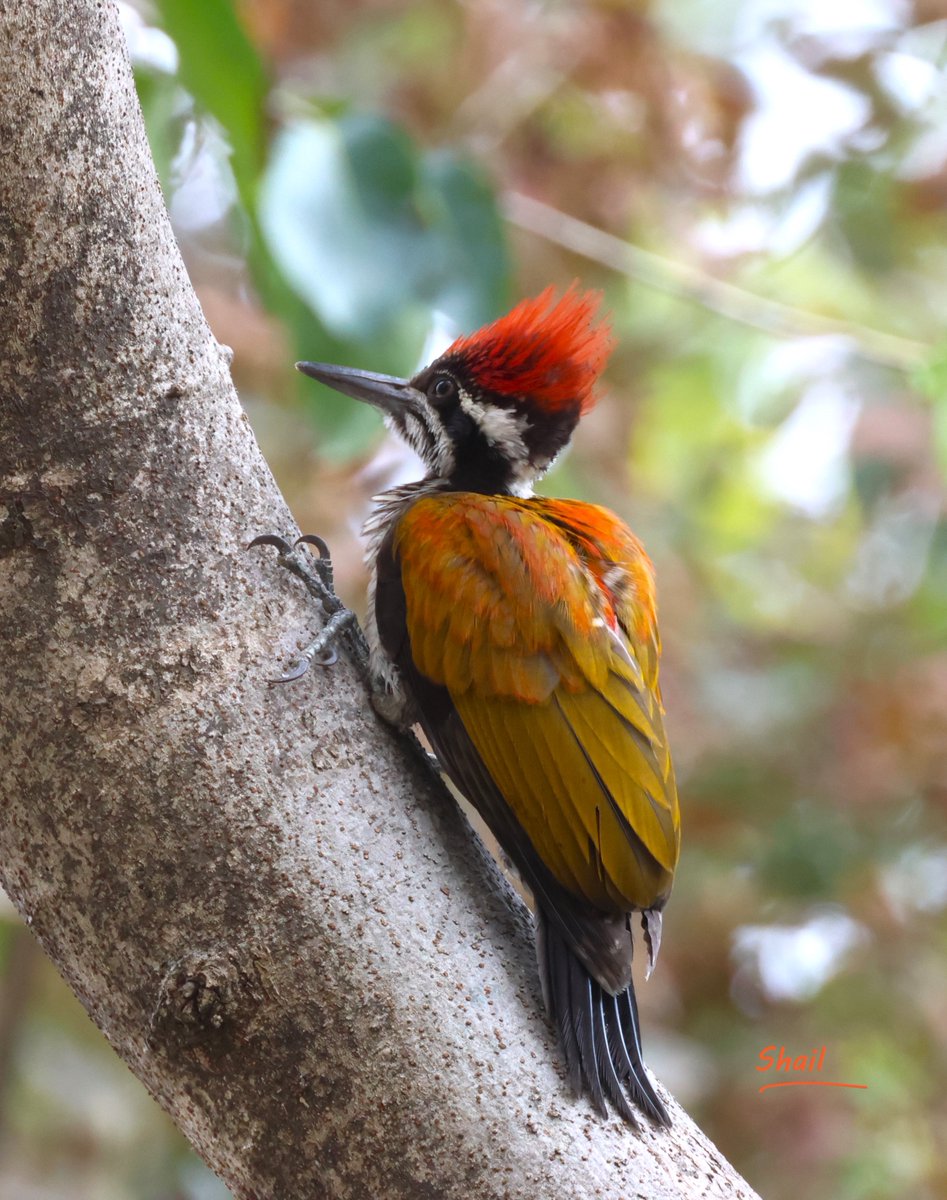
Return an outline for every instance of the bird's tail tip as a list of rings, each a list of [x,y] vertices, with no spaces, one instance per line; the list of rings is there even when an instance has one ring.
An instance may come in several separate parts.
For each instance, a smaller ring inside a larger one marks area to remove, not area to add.
[[[577,1094],[588,1093],[598,1113],[607,1117],[609,1101],[628,1124],[637,1129],[640,1125],[630,1101],[656,1125],[670,1129],[672,1121],[645,1067],[642,1054],[639,1019],[633,984],[618,995],[610,995],[589,973],[553,922],[544,922],[538,944],[545,1002],[557,1029],[571,1085]]]

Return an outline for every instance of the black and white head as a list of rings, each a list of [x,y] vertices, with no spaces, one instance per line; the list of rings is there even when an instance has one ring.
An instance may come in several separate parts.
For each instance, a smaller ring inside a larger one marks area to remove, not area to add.
[[[581,414],[592,406],[594,387],[612,347],[609,325],[596,320],[600,301],[598,293],[582,293],[573,287],[557,300],[552,288],[518,305],[500,320],[455,341],[438,359],[409,380],[320,363],[298,362],[297,369],[341,392],[380,408],[388,424],[423,458],[432,479],[441,480],[451,489],[492,493],[528,493],[532,482],[546,471],[569,440]]]

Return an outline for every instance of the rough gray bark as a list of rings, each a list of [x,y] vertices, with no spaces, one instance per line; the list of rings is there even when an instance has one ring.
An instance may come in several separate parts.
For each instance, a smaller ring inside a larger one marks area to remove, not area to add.
[[[229,381],[226,354],[209,333],[175,247],[150,159],[115,8],[101,0],[3,1],[0,210],[0,738],[2,742],[0,857],[4,886],[99,1027],[237,1196],[263,1198],[751,1197],[749,1189],[677,1107],[673,1132],[634,1134],[569,1096],[538,998],[533,960],[522,921],[458,815],[374,717],[354,673],[344,662],[291,688],[268,688],[264,680],[316,617],[299,583],[245,543],[259,531],[293,532],[293,522],[261,457]]]

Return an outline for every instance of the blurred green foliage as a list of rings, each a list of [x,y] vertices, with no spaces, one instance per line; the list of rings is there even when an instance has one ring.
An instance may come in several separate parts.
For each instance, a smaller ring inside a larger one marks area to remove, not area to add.
[[[357,606],[365,586],[355,528],[373,491],[413,468],[382,436],[372,413],[293,375],[292,360],[307,356],[402,374],[521,295],[577,277],[604,290],[619,340],[603,398],[545,488],[609,504],[628,519],[654,555],[661,587],[665,694],[684,803],[685,846],[658,972],[640,991],[649,1062],[767,1200],[866,1200],[947,1196],[947,828],[947,537],[944,477],[947,470],[947,81],[947,14],[934,4],[831,5],[781,0],[433,4],[432,0],[305,5],[292,0],[161,1],[124,12],[146,122],[183,254],[217,337],[235,348],[234,376],[259,437],[302,526],[330,539],[342,592]],[[37,967],[8,1029],[0,1195],[191,1197],[220,1195],[171,1131],[87,1028],[64,989]],[[799,1054],[826,1045],[826,1078],[868,1084],[867,1090],[796,1088],[759,1092],[758,1052],[773,1042]],[[53,1062],[76,1062],[126,1116],[96,1120],[64,1102]],[[562,213],[635,245],[635,256],[581,241]],[[5,995],[24,991],[6,955]],[[539,216],[516,202],[521,194],[544,202]]]
[[[198,6],[187,0],[160,0],[157,6],[161,24],[173,40],[179,55],[178,77],[181,85],[192,95],[199,106],[218,121],[226,134],[230,150],[230,162],[242,202],[248,210],[253,211],[258,180],[266,159],[266,106],[269,90],[269,81],[259,54],[246,35],[232,4],[227,0],[203,0]]]

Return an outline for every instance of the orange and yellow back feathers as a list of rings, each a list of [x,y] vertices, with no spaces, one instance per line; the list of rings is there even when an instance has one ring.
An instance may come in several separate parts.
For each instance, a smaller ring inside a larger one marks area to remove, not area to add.
[[[658,688],[658,643],[652,568],[637,538],[608,510],[574,501],[447,493],[420,498],[399,519],[392,548],[400,566],[412,658],[419,673],[447,690],[479,755],[543,861],[564,887],[604,912],[652,907],[668,894],[680,844],[678,808]]]

